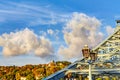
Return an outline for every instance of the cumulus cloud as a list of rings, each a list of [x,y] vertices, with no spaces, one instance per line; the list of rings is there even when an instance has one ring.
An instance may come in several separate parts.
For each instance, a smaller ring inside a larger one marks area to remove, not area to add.
[[[100,42],[103,38],[103,33],[99,31],[100,25],[101,27],[101,22],[97,19],[95,17],[91,17],[85,14],[81,13],[73,13],[73,15],[70,21],[68,22],[67,22],[66,26],[65,26],[63,31],[64,35],[64,39],[67,45],[67,47],[64,46],[60,47],[59,51],[58,52],[60,55],[65,56],[63,57],[68,59],[75,58],[79,58],[83,55],[81,55],[81,50],[86,43],[89,47],[93,48],[91,47],[93,47]]]
[[[41,39],[39,43],[39,44],[35,50],[35,54],[42,57],[46,57],[47,55],[51,55],[51,53],[55,53],[53,51],[53,47],[51,45],[50,41],[46,39],[43,37],[41,37]]]
[[[114,32],[115,28],[113,28],[109,25],[107,26],[106,27],[106,31],[108,35],[112,34]]]
[[[55,32],[51,29],[48,29],[47,32],[48,34],[53,35],[54,33]]]
[[[9,34],[4,34],[0,36],[0,46],[4,47],[3,48],[3,52],[4,56],[13,56],[27,54],[31,52],[35,53],[35,55],[42,57],[51,56],[53,52],[54,51],[50,41],[49,40],[44,38],[45,37],[40,37],[36,35],[33,31],[27,28],[26,29],[16,32],[12,32]]]
[[[59,40],[57,39],[59,39],[58,35],[60,31],[59,30],[55,30],[49,29],[47,31],[48,34],[55,37],[55,39]]]

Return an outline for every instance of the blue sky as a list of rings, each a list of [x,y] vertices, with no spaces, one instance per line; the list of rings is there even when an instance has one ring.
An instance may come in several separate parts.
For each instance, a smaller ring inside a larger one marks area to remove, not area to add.
[[[50,47],[48,50],[48,47],[49,46],[44,45],[44,49],[45,48],[47,47],[48,52],[44,54],[39,52],[39,56],[37,53],[34,55],[34,53],[33,49],[31,49],[27,52],[23,54],[21,51],[17,55],[17,51],[13,56],[13,54],[8,57],[4,56],[5,52],[4,48],[9,44],[10,46],[10,43],[6,43],[2,44],[2,39],[0,41],[1,41],[0,48],[1,53],[0,54],[0,65],[20,65],[31,64],[48,63],[51,59],[57,60],[69,60],[69,58],[71,58],[72,61],[79,58],[72,57],[67,58],[63,59],[62,56],[64,56],[64,54],[60,55],[59,53],[61,49],[65,49],[62,52],[64,53],[66,48],[67,50],[71,48],[67,48],[72,46],[76,47],[76,46],[73,41],[70,45],[68,40],[64,31],[66,31],[66,27],[71,27],[66,25],[71,23],[68,23],[73,21],[71,20],[77,20],[74,18],[76,15],[81,17],[83,13],[85,18],[86,16],[91,19],[95,18],[95,21],[98,21],[97,25],[100,25],[99,29],[95,28],[95,30],[94,34],[97,34],[96,31],[99,31],[102,36],[103,40],[111,31],[109,33],[109,30],[114,30],[114,29],[116,25],[115,20],[120,19],[120,12],[119,5],[120,1],[118,0],[114,1],[106,0],[102,0],[98,1],[94,0],[90,1],[86,0],[28,0],[11,0],[13,1],[7,0],[0,0],[0,34],[1,38],[5,37],[3,41],[5,41],[5,38],[9,41],[11,41],[11,36],[14,37],[14,38],[25,32],[24,38],[27,32],[27,31],[31,33],[33,36],[37,36],[37,39],[40,40],[41,46],[42,42],[41,37],[44,37],[43,42],[45,39],[46,43],[47,41],[51,43],[50,46],[52,46],[53,50],[52,52]],[[74,56],[74,52],[73,55],[71,50],[70,54]],[[80,39],[85,36],[79,36]],[[68,31],[67,32],[68,34],[72,34]],[[52,53],[49,54],[49,50]],[[65,54],[69,55],[69,51],[68,53]],[[48,57],[42,57],[44,56],[42,55],[46,56]],[[17,35],[17,36],[14,36],[14,34]],[[94,21],[92,21],[95,25]],[[13,42],[14,44],[14,40],[12,40]],[[81,45],[80,50],[82,46],[83,45]],[[50,58],[50,59],[46,59],[46,58]],[[93,35],[92,38],[94,38]],[[27,38],[25,38],[25,39],[29,39]],[[73,31],[73,26],[72,29]],[[7,33],[7,38],[6,36]],[[20,50],[22,49],[17,49]],[[37,57],[36,54],[38,55]]]

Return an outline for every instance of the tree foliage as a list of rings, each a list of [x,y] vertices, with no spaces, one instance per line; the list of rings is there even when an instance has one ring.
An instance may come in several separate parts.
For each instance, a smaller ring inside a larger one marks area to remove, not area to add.
[[[26,77],[27,80],[35,80],[36,78],[40,78],[38,80],[40,79],[41,80],[41,79],[46,77],[56,72],[57,71],[58,71],[66,66],[67,66],[71,63],[70,62],[64,61],[59,61],[55,62],[46,64],[32,65],[31,64],[23,66],[14,66],[16,65],[10,66],[0,66],[0,80],[20,80],[21,77]],[[48,64],[53,64],[51,65]]]

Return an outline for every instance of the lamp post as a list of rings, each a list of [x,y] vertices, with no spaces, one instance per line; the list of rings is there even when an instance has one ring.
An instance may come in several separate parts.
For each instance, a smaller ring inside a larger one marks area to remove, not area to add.
[[[92,63],[96,60],[97,56],[97,52],[96,54],[95,52],[90,50],[90,47],[89,49],[87,45],[86,44],[82,50],[82,53],[85,60],[86,61],[88,62],[89,66],[89,80],[92,80],[92,74],[91,69]]]

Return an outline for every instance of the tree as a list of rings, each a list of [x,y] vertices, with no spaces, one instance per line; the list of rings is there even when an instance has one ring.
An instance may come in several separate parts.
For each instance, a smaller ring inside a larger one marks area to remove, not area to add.
[[[15,76],[16,78],[16,80],[20,80],[20,76],[21,78],[20,73],[17,72]]]
[[[31,72],[31,74],[28,74],[26,78],[26,80],[35,80],[34,76]]]

